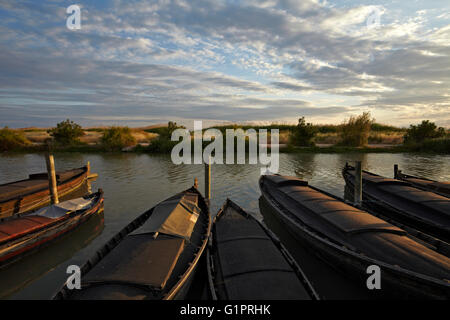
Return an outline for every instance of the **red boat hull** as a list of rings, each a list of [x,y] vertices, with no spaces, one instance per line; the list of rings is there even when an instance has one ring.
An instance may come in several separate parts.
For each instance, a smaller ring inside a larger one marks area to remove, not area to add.
[[[4,266],[12,263],[24,256],[30,253],[38,248],[43,246],[74,229],[86,221],[95,214],[103,212],[103,196],[101,192],[95,197],[98,197],[95,204],[90,208],[79,213],[68,214],[58,219],[50,219],[51,222],[41,218],[38,225],[26,228],[19,220],[32,219],[36,219],[36,216],[26,216],[17,218],[10,221],[6,221],[0,224],[0,266]],[[6,232],[11,233],[5,238]],[[16,233],[13,233],[16,227]]]

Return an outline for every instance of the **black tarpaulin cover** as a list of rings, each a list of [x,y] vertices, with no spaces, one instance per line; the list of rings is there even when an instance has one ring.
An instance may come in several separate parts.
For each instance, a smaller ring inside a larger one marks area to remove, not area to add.
[[[161,236],[154,240],[150,234],[142,234],[127,237],[110,253],[95,266],[83,279],[84,282],[91,282],[132,283],[151,286],[155,288],[163,289],[172,272],[184,247],[184,239]]]
[[[245,218],[230,207],[227,207],[223,217],[216,222],[216,233],[217,249],[223,280],[228,299],[309,299],[309,295],[295,273],[282,254],[272,241],[255,220]]]
[[[184,239],[189,240],[201,210],[195,203],[189,200],[182,194],[167,201],[165,201],[156,206],[153,213],[146,223],[131,234],[139,234],[155,232],[162,234],[170,235],[184,238]]]

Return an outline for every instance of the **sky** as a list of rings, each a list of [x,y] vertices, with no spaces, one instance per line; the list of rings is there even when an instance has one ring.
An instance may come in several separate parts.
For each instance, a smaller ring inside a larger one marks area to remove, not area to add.
[[[302,116],[314,123],[340,123],[351,116],[369,110],[377,122],[402,126],[428,119],[442,126],[450,127],[450,1],[341,1],[297,0],[199,1],[175,0],[135,1],[131,0],[39,1],[0,0],[0,126],[19,127],[49,127],[67,118],[86,126],[127,125],[134,127],[174,121],[187,125],[195,120],[203,120],[208,124],[234,122],[273,123],[294,123]],[[80,6],[81,28],[76,30],[67,29],[66,22],[69,15],[66,10],[72,3]]]

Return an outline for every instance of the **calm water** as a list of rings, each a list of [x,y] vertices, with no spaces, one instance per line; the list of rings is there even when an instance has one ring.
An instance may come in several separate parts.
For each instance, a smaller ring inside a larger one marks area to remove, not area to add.
[[[57,171],[81,166],[90,161],[91,171],[99,174],[98,179],[92,183],[92,190],[103,188],[105,195],[105,205],[104,218],[99,216],[56,243],[0,272],[0,297],[20,299],[48,299],[63,284],[67,276],[65,272],[67,266],[72,264],[81,265],[102,245],[123,227],[140,214],[171,195],[192,186],[194,177],[198,177],[200,190],[204,188],[203,178],[204,170],[202,165],[173,165],[169,156],[159,156],[143,154],[77,154],[72,153],[55,155]],[[393,166],[396,162],[405,173],[424,176],[438,180],[450,180],[450,156],[399,154],[368,154],[351,153],[347,154],[280,154],[280,174],[293,175],[309,181],[310,184],[342,197],[344,192],[344,181],[341,175],[341,170],[346,161],[363,160],[363,168],[389,177],[393,177]],[[214,165],[212,169],[212,210],[214,214],[228,196],[250,212],[258,213],[260,192],[258,186],[260,167],[256,165]],[[45,160],[43,155],[34,154],[24,155],[0,155],[0,184],[26,178],[28,174],[45,171]]]

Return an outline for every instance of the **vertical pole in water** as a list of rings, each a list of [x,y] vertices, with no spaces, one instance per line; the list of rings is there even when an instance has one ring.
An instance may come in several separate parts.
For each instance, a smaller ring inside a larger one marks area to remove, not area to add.
[[[87,177],[89,177],[90,173],[90,161],[87,161],[86,167],[87,169]]]
[[[209,157],[208,162],[209,163],[205,163],[205,197],[209,204],[211,197],[211,185],[210,187],[211,181],[211,157]]]
[[[198,180],[195,176],[194,181],[194,188],[198,189]]]
[[[361,161],[356,161],[355,171],[354,198],[354,202],[356,206],[360,206],[362,202],[362,168]]]
[[[398,179],[398,164],[394,164],[394,179]]]
[[[49,151],[46,155],[46,160],[47,170],[49,182],[49,187],[51,199],[51,204],[55,204],[59,203],[58,193],[57,188],[56,175],[55,171],[54,158],[53,156]]]

